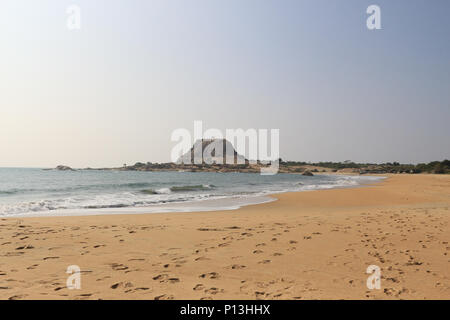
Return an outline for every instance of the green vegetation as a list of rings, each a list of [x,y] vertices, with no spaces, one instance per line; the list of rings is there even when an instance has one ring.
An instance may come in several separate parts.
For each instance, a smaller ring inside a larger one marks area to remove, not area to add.
[[[344,169],[350,169],[351,172],[362,174],[405,173],[411,173],[409,174],[422,173],[450,174],[450,160],[439,161],[435,161],[427,163],[411,164],[401,164],[397,162],[377,164],[375,163],[356,163],[348,160],[343,162],[319,162],[315,163],[294,161],[284,161],[280,159],[280,172],[291,173],[303,173],[307,171],[315,173],[328,171],[337,172]],[[248,162],[244,164],[187,164],[138,162],[131,166],[126,166],[116,169],[120,170],[143,171],[154,171],[179,170],[195,172],[208,171],[213,172],[217,171],[228,172],[259,172],[259,167],[263,164],[260,162],[255,166],[251,166]],[[312,166],[317,168],[307,168]]]
[[[307,165],[320,167],[329,168],[335,171],[342,169],[357,169],[369,173],[377,173],[375,172],[384,173],[427,173],[446,174],[450,174],[450,160],[439,161],[435,161],[427,163],[411,164],[401,164],[397,162],[380,164],[368,163],[355,163],[350,161],[340,162],[323,162],[313,163],[290,161],[281,161],[281,165],[289,167],[292,166],[303,166]]]

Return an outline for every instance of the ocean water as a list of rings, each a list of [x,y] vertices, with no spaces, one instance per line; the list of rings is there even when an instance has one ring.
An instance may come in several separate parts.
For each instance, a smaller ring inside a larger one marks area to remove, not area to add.
[[[380,177],[318,175],[311,177],[293,174],[280,174],[268,176],[252,173],[161,172],[107,171],[93,170],[67,171],[15,168],[0,168],[0,216],[36,216],[135,213],[232,209],[249,204],[271,201],[266,195],[291,191],[301,191],[355,186],[380,180]]]

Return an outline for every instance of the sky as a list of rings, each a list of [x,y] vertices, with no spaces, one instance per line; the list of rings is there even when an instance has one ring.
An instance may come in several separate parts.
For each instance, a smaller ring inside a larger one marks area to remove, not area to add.
[[[179,127],[193,131],[194,120],[201,120],[205,129],[280,129],[280,155],[284,160],[317,161],[391,162],[416,163],[450,158],[450,1],[444,0],[369,0],[148,0],[70,0],[1,0],[0,5],[0,167],[52,167],[61,164],[77,167],[105,167],[142,162],[168,162],[175,143],[171,141],[171,133]],[[368,5],[377,4],[381,10],[381,30],[369,30],[366,25]],[[81,9],[81,28],[73,31],[66,26],[69,15],[66,11],[71,4]]]

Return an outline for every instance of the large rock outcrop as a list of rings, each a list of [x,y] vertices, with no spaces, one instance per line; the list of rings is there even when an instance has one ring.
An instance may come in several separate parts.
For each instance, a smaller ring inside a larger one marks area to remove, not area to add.
[[[227,139],[203,139],[196,141],[191,149],[177,160],[176,164],[231,164],[229,165],[238,164],[244,164],[248,162],[245,157],[237,153],[232,144]]]

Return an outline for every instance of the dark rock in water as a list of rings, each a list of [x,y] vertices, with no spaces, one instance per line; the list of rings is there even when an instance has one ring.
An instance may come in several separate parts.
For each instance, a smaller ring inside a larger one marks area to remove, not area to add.
[[[305,171],[302,175],[307,176],[314,176],[314,174],[313,173],[309,171]]]
[[[76,171],[70,167],[62,165],[58,165],[56,168],[56,170],[61,171]]]

